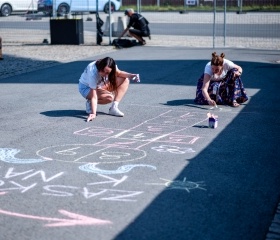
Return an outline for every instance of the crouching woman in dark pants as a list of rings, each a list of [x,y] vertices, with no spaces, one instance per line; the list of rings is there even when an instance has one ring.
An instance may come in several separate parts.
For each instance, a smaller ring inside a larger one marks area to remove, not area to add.
[[[204,74],[200,78],[197,84],[196,97],[194,102],[198,104],[208,104],[214,106],[217,104],[229,105],[234,107],[238,107],[242,103],[247,102],[248,98],[241,79],[242,68],[231,61],[224,58],[226,54],[222,53],[219,57],[215,52],[212,53],[212,57],[211,61],[207,63],[204,70]]]

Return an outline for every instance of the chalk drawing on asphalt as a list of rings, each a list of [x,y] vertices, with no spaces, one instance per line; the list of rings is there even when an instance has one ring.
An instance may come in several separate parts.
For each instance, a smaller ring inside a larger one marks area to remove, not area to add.
[[[179,154],[192,153],[196,152],[191,148],[187,148],[175,146],[169,145],[161,145],[157,147],[154,147],[150,148],[159,152],[170,153]]]
[[[145,184],[152,185],[165,185],[167,190],[169,189],[172,190],[184,190],[190,193],[190,190],[197,189],[205,190],[206,191],[204,182],[197,182],[187,181],[185,177],[182,181],[178,180],[171,180],[160,178],[162,180],[166,182],[164,183],[147,183]]]
[[[58,184],[59,179],[66,176],[68,173],[60,172],[50,174],[43,170],[39,170],[37,171],[33,169],[23,171],[17,170],[14,168],[9,168],[6,173],[3,174],[3,179],[0,178],[0,198],[5,197],[5,194],[13,193],[30,194],[36,189],[37,192],[41,192],[41,196],[49,196],[66,198],[67,197],[71,198],[77,196],[82,196],[86,199],[105,201],[132,202],[137,202],[137,196],[144,193],[143,191],[125,190],[121,187],[119,190],[118,187],[128,179],[128,175],[117,176],[97,174],[100,179],[93,179],[89,182],[81,186],[73,185],[66,185]],[[33,179],[29,184],[26,180],[30,180]]]
[[[90,217],[87,216],[74,213],[64,210],[63,209],[59,210],[59,213],[69,218],[55,218],[42,216],[38,216],[25,214],[14,212],[6,211],[2,209],[0,209],[0,214],[9,216],[22,218],[29,219],[38,220],[48,222],[43,226],[48,227],[63,227],[74,226],[81,225],[79,226],[88,225],[93,225],[98,226],[112,224],[112,222],[108,220],[104,220]]]
[[[37,151],[36,154],[42,158],[49,158],[53,160],[65,162],[82,163],[108,163],[106,164],[115,163],[128,162],[132,161],[139,160],[146,157],[146,152],[142,150],[138,149],[132,149],[124,147],[117,147],[116,148],[117,144],[111,144],[107,146],[100,147],[99,145],[93,144],[67,144],[63,145],[48,147]]]
[[[0,160],[4,162],[11,163],[23,164],[36,163],[43,162],[47,160],[45,159],[21,159],[14,156],[20,152],[20,150],[19,149],[9,148],[0,148]]]
[[[97,164],[95,163],[90,163],[83,165],[79,167],[80,170],[92,173],[108,175],[115,174],[123,174],[128,172],[134,168],[139,167],[146,167],[151,169],[156,170],[156,167],[151,165],[142,164],[138,164],[124,165],[120,167],[115,170],[109,170],[101,169],[96,167]]]
[[[124,165],[112,170],[102,167],[96,165],[101,164],[124,163],[143,159],[147,156],[147,152],[143,149],[148,147],[153,150],[158,152],[162,152],[170,154],[187,154],[196,152],[189,146],[196,143],[201,137],[191,135],[187,134],[187,129],[207,119],[205,115],[203,120],[198,122],[197,120],[202,118],[195,113],[187,112],[180,112],[169,110],[152,118],[144,121],[128,129],[107,128],[97,126],[89,127],[76,131],[72,134],[87,138],[92,137],[99,139],[96,143],[90,144],[69,144],[47,147],[37,151],[36,154],[42,158],[66,162],[81,163],[86,164],[79,167],[80,170],[92,173],[109,174],[120,174],[125,173],[136,167],[145,166],[151,168],[156,168],[150,165],[134,164]]]
[[[197,113],[173,111],[169,110],[128,129],[112,129],[96,126],[84,129],[74,132],[74,134],[89,137],[99,137],[103,138],[95,144],[69,144],[47,147],[37,151],[36,154],[41,158],[37,159],[21,159],[14,157],[21,150],[10,148],[0,148],[0,160],[11,163],[33,163],[54,160],[66,162],[81,163],[85,164],[79,168],[84,171],[105,174],[118,174],[125,173],[136,167],[147,167],[155,170],[156,166],[141,164],[134,164],[124,165],[112,170],[96,167],[97,164],[123,163],[142,159],[147,156],[146,150],[140,149],[151,144],[150,149],[160,152],[175,154],[183,154],[196,152],[191,147],[187,146],[195,143],[201,137],[185,134],[185,130],[205,120],[197,122]]]
[[[74,134],[89,137],[104,138],[95,144],[95,146],[112,147],[136,149],[139,149],[147,145],[162,145],[177,144],[182,146],[194,144],[200,137],[186,134],[187,129],[209,119],[204,116],[203,120],[197,122],[197,118],[201,119],[201,117],[189,112],[178,112],[169,110],[153,118],[146,120],[139,124],[128,129],[113,129],[95,126],[86,128],[81,130],[75,131]],[[186,153],[193,152],[195,151],[189,149],[185,149]],[[175,152],[169,151],[169,153],[178,153],[178,151]],[[104,136],[99,132],[104,131]],[[96,135],[93,133],[96,132]]]

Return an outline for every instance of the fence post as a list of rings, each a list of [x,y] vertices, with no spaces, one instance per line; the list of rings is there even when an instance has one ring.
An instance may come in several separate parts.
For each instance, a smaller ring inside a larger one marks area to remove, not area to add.
[[[213,48],[215,48],[215,43],[216,29],[216,0],[213,0],[214,2],[213,1],[214,5],[214,9],[213,10],[214,14],[212,15],[214,15],[213,24]]]
[[[2,38],[0,36],[0,60],[3,60],[2,51]]]
[[[227,6],[226,1],[228,0],[224,0],[224,48],[226,45],[226,12]]]

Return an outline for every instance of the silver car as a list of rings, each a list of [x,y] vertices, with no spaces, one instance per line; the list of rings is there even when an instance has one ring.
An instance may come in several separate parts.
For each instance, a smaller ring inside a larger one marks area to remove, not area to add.
[[[0,0],[0,16],[7,16],[11,15],[12,12],[37,12],[37,1],[35,0]]]
[[[58,15],[64,15],[75,12],[96,12],[96,0],[54,0],[55,4],[55,8],[57,11]],[[109,11],[109,1],[107,0],[99,0],[98,3],[98,11],[103,11],[106,13],[110,12]],[[111,0],[111,12],[117,11],[121,8],[121,4],[120,0]]]

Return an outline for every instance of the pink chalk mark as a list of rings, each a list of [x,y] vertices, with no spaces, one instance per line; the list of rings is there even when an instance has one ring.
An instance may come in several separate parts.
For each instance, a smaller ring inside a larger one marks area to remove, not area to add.
[[[66,226],[87,225],[101,225],[112,224],[112,222],[111,221],[94,218],[74,213],[69,212],[65,210],[58,210],[61,214],[66,216],[70,218],[69,219],[57,218],[52,218],[36,216],[23,214],[12,212],[7,211],[0,209],[0,214],[3,214],[11,216],[25,218],[37,220],[50,221],[54,223],[49,223],[44,225],[44,226],[49,227],[61,227]]]
[[[0,192],[0,195],[5,195],[7,193],[5,192]]]

